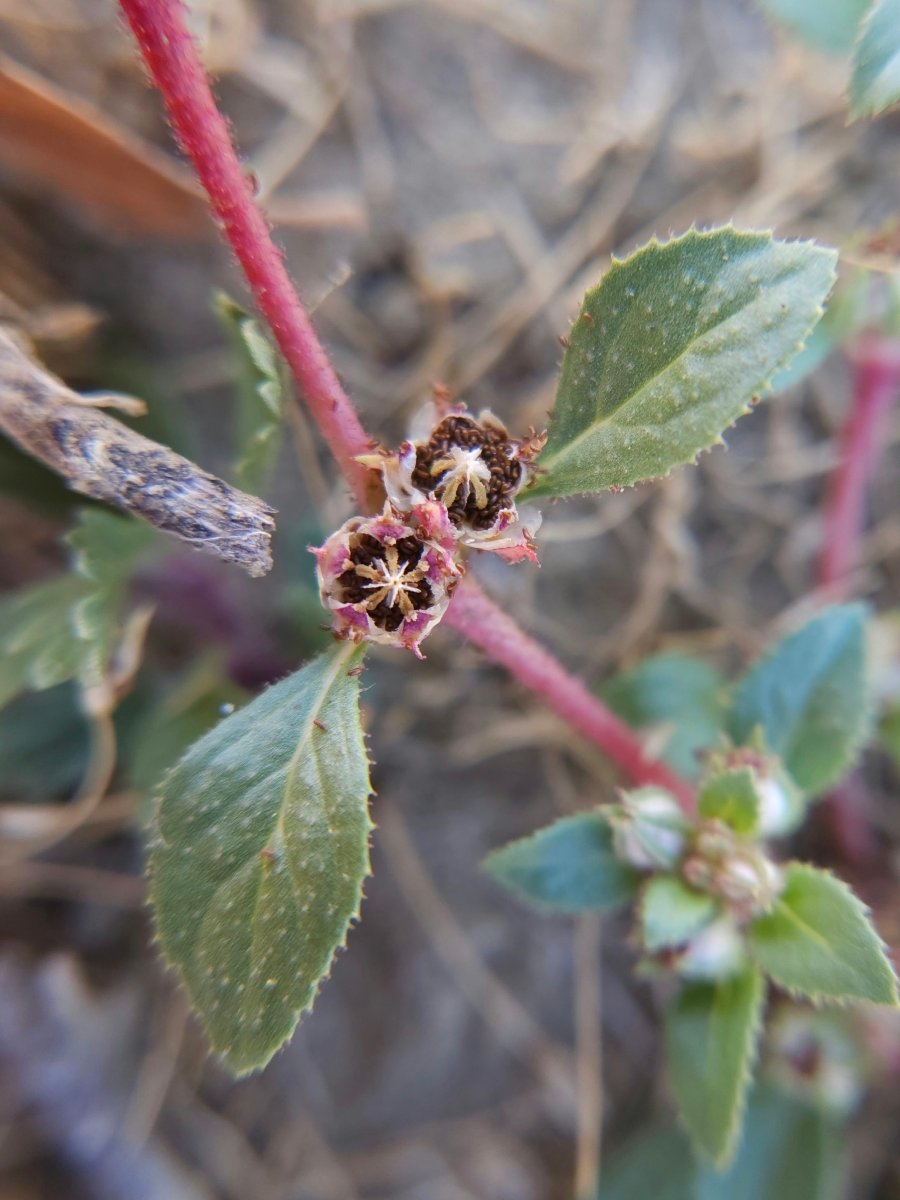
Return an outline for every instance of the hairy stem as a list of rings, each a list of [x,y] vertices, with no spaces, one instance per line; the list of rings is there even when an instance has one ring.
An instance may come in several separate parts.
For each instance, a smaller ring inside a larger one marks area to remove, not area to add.
[[[149,70],[163,98],[171,124],[208,195],[215,218],[237,258],[260,310],[273,332],[314,419],[363,509],[370,509],[371,475],[355,459],[372,445],[336,375],[289,278],[236,155],[225,120],[217,108],[185,20],[183,0],[119,0]],[[493,604],[470,578],[458,590],[445,620],[538,695],[568,723],[601,748],[635,783],[656,783],[673,790],[686,805],[692,798],[686,783],[646,755],[639,738],[551,656]]]
[[[372,448],[368,437],[315,332],[285,268],[282,255],[273,242],[266,221],[254,201],[252,183],[241,166],[224,119],[218,109],[186,23],[183,0],[120,0],[121,8],[131,26],[153,80],[161,93],[174,134],[192,163],[207,194],[214,217],[239,262],[257,306],[271,328],[301,392],[325,440],[362,506],[366,506],[372,475],[354,459]]]
[[[866,492],[880,453],[884,427],[891,406],[900,391],[900,345],[871,334],[860,339],[853,351],[854,383],[850,410],[840,435],[840,460],[829,482],[824,518],[824,536],[818,567],[819,583],[833,594],[843,592],[859,564],[860,544],[865,522]]]

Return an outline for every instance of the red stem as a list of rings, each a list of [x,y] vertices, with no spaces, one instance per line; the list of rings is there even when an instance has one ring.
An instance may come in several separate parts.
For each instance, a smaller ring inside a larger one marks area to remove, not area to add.
[[[265,219],[254,201],[251,181],[240,164],[225,121],[217,107],[191,35],[186,27],[183,0],[121,0],[121,7],[132,28],[148,68],[162,96],[176,138],[193,163],[199,179],[207,193],[214,216],[240,264],[260,312],[264,315],[324,438],[361,504],[365,506],[371,473],[354,460],[371,449],[371,442],[335,373],[288,276],[281,254],[272,241]]]
[[[225,120],[219,112],[186,24],[183,0],[119,0],[162,97],[175,134],[194,166],[224,235],[236,255],[261,313],[270,325],[315,421],[364,509],[371,475],[354,460],[372,445],[323,348],[291,283],[235,152]],[[541,647],[514,624],[469,578],[460,586],[445,618],[465,637],[506,668],[571,725],[596,744],[636,783],[662,785],[677,794],[684,804],[692,803],[689,785],[646,755],[639,738]]]
[[[840,460],[829,481],[824,517],[824,536],[818,567],[818,583],[832,595],[844,592],[859,562],[861,537],[864,529],[867,485],[874,471],[881,450],[885,425],[891,405],[900,391],[900,346],[871,333],[859,339],[852,354],[855,371],[851,407],[840,435]]]
[[[444,619],[468,640],[483,650],[490,658],[504,666],[513,676],[538,695],[572,727],[599,746],[633,780],[646,784],[657,784],[673,792],[688,810],[693,804],[693,791],[682,779],[659,762],[648,757],[633,731],[593,695],[580,680],[570,675],[555,658],[527,634],[486,596],[470,574],[460,583]]]
[[[867,485],[874,473],[883,442],[883,433],[891,405],[900,390],[900,345],[875,334],[860,336],[851,353],[854,375],[850,409],[840,433],[840,461],[829,479],[825,504],[823,540],[818,566],[818,581],[829,599],[839,599],[846,591],[859,562],[865,519]],[[878,847],[867,813],[867,794],[858,775],[854,773],[830,793],[825,802],[834,837],[846,860],[857,865],[873,860]]]

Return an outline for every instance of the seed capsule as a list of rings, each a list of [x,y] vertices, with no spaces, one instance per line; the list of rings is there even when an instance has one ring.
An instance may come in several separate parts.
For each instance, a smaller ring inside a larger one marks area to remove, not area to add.
[[[419,644],[442,618],[462,570],[447,547],[434,538],[425,537],[388,507],[376,518],[352,517],[319,548],[312,548],[317,560],[317,573],[322,602],[332,614],[332,630],[338,638],[402,646],[422,657]]]
[[[382,471],[387,498],[398,512],[415,515],[423,504],[437,502],[444,507],[459,542],[474,548],[492,550],[514,562],[526,558],[537,561],[532,539],[540,524],[540,514],[535,512],[520,517],[515,501],[533,471],[532,462],[545,440],[536,434],[520,441],[510,437],[504,425],[486,409],[476,418],[461,405],[443,414],[432,402],[415,417],[410,437],[395,454],[365,455],[360,461]]]

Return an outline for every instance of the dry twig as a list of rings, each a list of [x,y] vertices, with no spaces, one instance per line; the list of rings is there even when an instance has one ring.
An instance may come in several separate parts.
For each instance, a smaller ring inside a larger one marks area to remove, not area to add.
[[[0,329],[0,429],[26,452],[63,477],[72,489],[120,508],[199,549],[240,566],[252,576],[264,575],[272,566],[270,539],[274,529],[273,510],[262,501],[238,490],[165,447],[140,435],[101,410],[99,405],[112,405],[133,414],[144,411],[140,401],[114,395],[80,396],[32,360],[9,332]]]

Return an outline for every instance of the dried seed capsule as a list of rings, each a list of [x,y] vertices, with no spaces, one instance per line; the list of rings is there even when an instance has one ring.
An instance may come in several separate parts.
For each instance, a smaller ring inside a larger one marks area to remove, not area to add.
[[[382,471],[388,498],[397,511],[415,514],[422,504],[437,501],[443,506],[460,542],[474,548],[494,550],[513,562],[525,558],[537,561],[532,539],[540,524],[540,513],[534,512],[520,517],[515,501],[532,472],[532,461],[545,440],[535,434],[524,440],[512,439],[501,422],[486,409],[476,418],[461,405],[443,414],[433,402],[417,415],[409,438],[396,453],[367,456],[360,461]]]
[[[445,613],[453,588],[463,573],[447,546],[435,538],[425,537],[388,507],[376,518],[353,517],[317,549],[311,548],[317,559],[317,573],[322,601],[332,614],[332,630],[338,638],[403,646],[422,657],[418,646]]]

